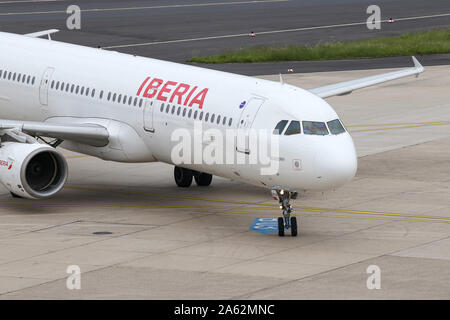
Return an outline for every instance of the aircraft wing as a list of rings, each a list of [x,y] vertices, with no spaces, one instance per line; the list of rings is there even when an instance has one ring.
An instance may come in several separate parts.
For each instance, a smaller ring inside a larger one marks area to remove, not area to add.
[[[48,30],[40,31],[32,33],[24,34],[24,36],[26,36],[36,38],[44,36],[47,36],[50,41],[51,39],[51,34],[59,32],[59,30],[57,29],[50,29]]]
[[[40,136],[73,141],[98,147],[107,145],[109,141],[109,134],[107,129],[102,126],[94,124],[63,124],[40,122],[26,121],[4,120],[0,120],[0,135],[3,135],[4,132],[8,130],[13,129],[23,132],[32,136]]]
[[[381,83],[405,77],[413,75],[417,76],[424,71],[424,68],[415,57],[411,57],[414,63],[414,67],[401,70],[378,75],[361,78],[359,79],[342,82],[315,88],[308,90],[311,92],[322,98],[325,98],[338,95],[343,95],[348,94],[355,90],[375,85]]]

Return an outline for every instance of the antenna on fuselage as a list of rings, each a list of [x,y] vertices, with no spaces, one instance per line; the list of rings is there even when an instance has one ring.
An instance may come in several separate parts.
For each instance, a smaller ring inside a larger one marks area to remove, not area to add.
[[[284,83],[284,81],[281,72],[279,75],[280,80],[280,84],[283,85]]]

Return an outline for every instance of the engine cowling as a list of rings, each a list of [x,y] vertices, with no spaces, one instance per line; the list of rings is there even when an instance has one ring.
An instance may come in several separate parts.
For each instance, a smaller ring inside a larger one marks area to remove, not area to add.
[[[3,142],[0,148],[0,181],[9,191],[18,196],[31,199],[39,199],[51,197],[62,189],[67,179],[68,173],[68,167],[65,158],[53,148],[47,145],[36,143],[31,144],[12,142]]]

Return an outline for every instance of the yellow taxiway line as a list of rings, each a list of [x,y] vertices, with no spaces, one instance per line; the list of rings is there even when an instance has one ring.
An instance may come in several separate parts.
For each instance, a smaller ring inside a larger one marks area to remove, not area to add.
[[[171,195],[163,195],[167,198],[193,200],[240,205],[248,205],[248,207],[228,206],[186,205],[134,204],[80,204],[24,203],[0,203],[0,207],[57,207],[114,208],[164,208],[193,209],[197,212],[208,213],[217,213],[228,214],[232,213],[239,214],[265,214],[278,215],[278,204],[273,204],[241,201],[183,196]],[[294,206],[294,211],[311,212],[324,212],[319,214],[307,214],[308,216],[335,217],[340,217],[337,215],[328,215],[322,213],[345,213],[348,217],[371,218],[363,216],[372,216],[373,218],[389,220],[399,220],[429,222],[433,221],[450,223],[450,217],[436,216],[418,214],[402,213],[382,212],[359,210],[341,209],[299,206]],[[118,190],[76,186],[66,186],[66,188],[110,193],[116,193],[128,195],[144,195],[154,197],[161,197],[161,194],[157,194],[142,192],[133,192]],[[223,211],[226,210],[235,210],[235,208],[242,211]],[[302,213],[294,213],[297,215],[302,215]]]

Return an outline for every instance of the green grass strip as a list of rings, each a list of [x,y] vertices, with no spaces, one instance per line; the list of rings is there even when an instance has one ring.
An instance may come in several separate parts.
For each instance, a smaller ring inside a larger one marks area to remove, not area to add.
[[[450,53],[450,29],[443,30],[433,30],[425,32],[403,34],[395,37],[347,42],[327,42],[311,46],[305,45],[289,45],[282,47],[276,47],[258,46],[227,51],[220,55],[208,56],[196,56],[187,61],[189,62],[208,63],[238,63],[259,62],[292,61],[331,60],[339,59],[372,58],[398,56]]]

